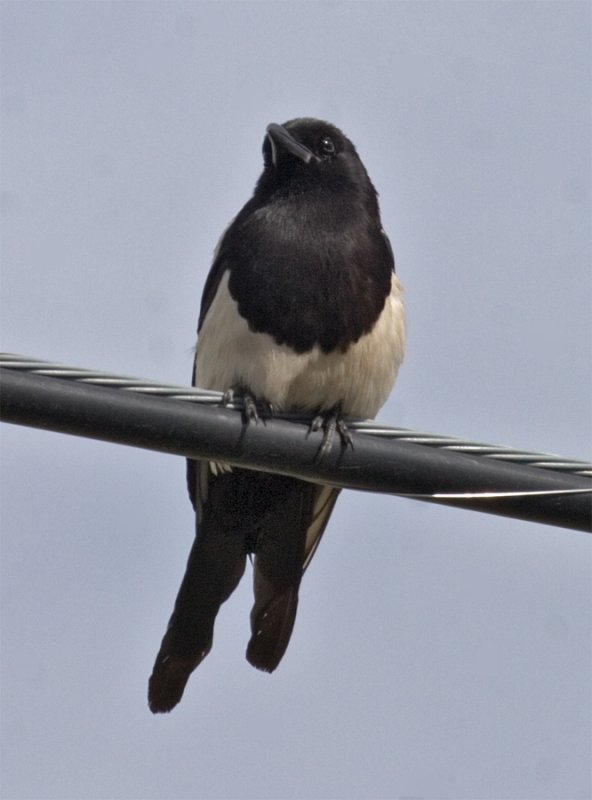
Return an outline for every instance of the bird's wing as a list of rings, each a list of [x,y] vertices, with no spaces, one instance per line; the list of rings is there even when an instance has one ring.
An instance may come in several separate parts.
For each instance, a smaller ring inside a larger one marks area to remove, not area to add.
[[[396,272],[394,252],[389,238],[385,231],[381,227],[381,233],[386,243],[387,247],[392,263],[392,272]]]
[[[201,329],[203,322],[217,292],[221,279],[228,266],[225,261],[220,255],[221,241],[216,250],[216,254],[205,283],[201,301],[200,311],[197,330],[198,334]]]
[[[305,544],[304,560],[302,568],[303,572],[307,569],[315,553],[330,517],[340,491],[340,490],[330,486],[322,485],[316,485],[315,489],[313,506],[311,518],[308,526]]]
[[[222,246],[228,229],[234,220],[232,220],[222,234],[215,249],[213,262],[207,277],[202,294],[197,330],[198,335],[219,287],[222,278],[228,266],[221,255]],[[205,479],[207,479],[208,463],[187,459],[187,486],[192,505],[197,512],[200,501],[197,487],[203,485],[204,479],[203,475],[198,482],[198,472],[201,464],[205,464]],[[196,362],[194,358],[191,379],[192,386],[196,386]]]

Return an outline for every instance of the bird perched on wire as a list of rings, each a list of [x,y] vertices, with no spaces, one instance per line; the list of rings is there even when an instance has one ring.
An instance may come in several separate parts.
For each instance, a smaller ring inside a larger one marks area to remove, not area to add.
[[[193,379],[194,386],[242,395],[246,423],[258,420],[258,409],[314,411],[312,429],[322,435],[321,453],[328,448],[337,432],[344,447],[351,442],[343,417],[373,418],[391,391],[405,350],[405,323],[401,284],[394,273],[394,256],[380,220],[377,193],[351,141],[334,125],[308,117],[268,126],[263,145],[264,168],[251,198],[222,235],[202,296]],[[254,667],[270,672],[277,667],[288,645],[295,619],[301,578],[318,545],[338,495],[337,489],[275,474],[266,474],[204,461],[188,461],[188,487],[196,513],[197,532],[173,612],[149,681],[149,705],[153,712],[170,711],[180,700],[189,677],[212,647],[214,621],[221,604],[230,596],[243,575],[247,554],[254,554],[254,604],[251,614],[251,636],[245,656]]]

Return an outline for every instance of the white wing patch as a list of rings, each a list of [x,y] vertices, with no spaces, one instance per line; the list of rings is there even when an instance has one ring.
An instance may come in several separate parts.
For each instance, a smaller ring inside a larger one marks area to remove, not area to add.
[[[340,490],[334,488],[329,486],[320,486],[318,495],[314,504],[311,522],[307,530],[305,544],[305,553],[303,565],[303,572],[307,568],[315,553],[318,545],[336,501]]]

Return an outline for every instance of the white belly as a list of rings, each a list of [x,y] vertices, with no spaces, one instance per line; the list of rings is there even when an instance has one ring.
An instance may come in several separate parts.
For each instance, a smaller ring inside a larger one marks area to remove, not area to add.
[[[202,388],[224,391],[237,386],[249,389],[257,399],[265,400],[280,410],[329,410],[340,403],[344,415],[365,418],[373,418],[387,398],[394,384],[405,350],[405,318],[401,284],[393,274],[391,291],[381,315],[371,331],[363,336],[344,353],[323,353],[317,346],[310,353],[296,354],[286,345],[278,345],[269,334],[251,332],[246,321],[239,315],[237,303],[231,297],[228,288],[228,272],[223,277],[203,323],[197,344],[195,384]]]

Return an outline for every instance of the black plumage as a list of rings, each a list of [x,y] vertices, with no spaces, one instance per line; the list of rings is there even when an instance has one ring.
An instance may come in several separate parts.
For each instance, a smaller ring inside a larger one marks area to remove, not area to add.
[[[296,119],[281,126],[269,125],[263,147],[264,169],[251,198],[223,234],[203,291],[193,383],[203,387],[244,393],[250,418],[257,419],[255,401],[274,408],[312,410],[323,416],[326,437],[337,425],[346,441],[341,415],[374,416],[392,388],[405,345],[404,312],[390,244],[382,229],[376,192],[352,143],[334,125],[316,119]],[[188,461],[188,484],[197,519],[197,531],[186,572],[149,684],[149,705],[154,712],[170,710],[180,699],[189,675],[211,649],[214,621],[221,604],[232,593],[244,572],[247,553],[254,553],[254,603],[251,615],[252,634],[246,657],[256,667],[271,672],[283,657],[294,625],[300,581],[320,539],[338,495],[337,490],[277,475],[267,475],[213,463]]]

